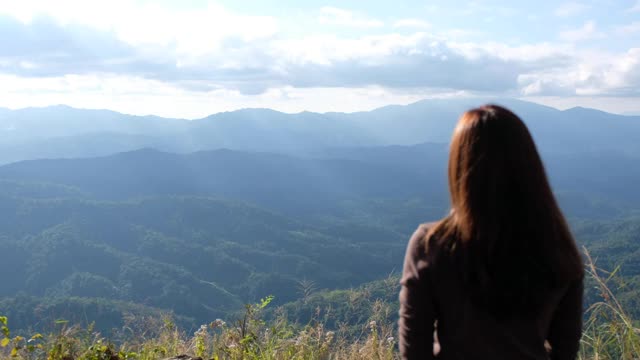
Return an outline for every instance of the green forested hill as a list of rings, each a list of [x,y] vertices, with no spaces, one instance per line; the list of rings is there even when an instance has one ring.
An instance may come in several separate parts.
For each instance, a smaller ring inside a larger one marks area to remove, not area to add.
[[[423,214],[424,218],[439,217],[446,209],[448,202],[446,179],[446,144],[422,144],[417,146],[343,149],[337,149],[308,158],[265,153],[256,153],[222,150],[183,154],[173,154],[146,149],[98,158],[37,160],[21,162],[0,167],[0,179],[8,183],[34,183],[41,187],[45,184],[60,196],[63,188],[91,198],[106,200],[122,200],[144,196],[186,195],[191,196],[212,196],[247,202],[297,218],[306,217],[343,216],[345,208],[353,212],[370,212],[372,204],[379,200],[404,201],[417,198],[422,206],[437,209],[436,213]],[[633,189],[640,180],[640,157],[613,152],[593,153],[587,152],[571,154],[546,154],[544,158],[554,189],[562,196],[563,206],[570,216],[589,217],[619,217],[617,212],[637,208],[640,203],[640,194]],[[392,217],[394,212],[379,206],[379,212]]]
[[[208,198],[186,197],[151,198],[121,202],[111,202],[69,199],[20,199],[4,197],[0,199],[4,216],[0,221],[3,267],[18,270],[3,280],[0,296],[10,297],[19,292],[34,296],[52,298],[81,297],[110,299],[137,303],[174,312],[179,315],[194,318],[214,318],[239,309],[242,303],[273,293],[280,303],[298,298],[298,281],[309,279],[324,288],[347,287],[382,277],[396,265],[404,249],[405,235],[375,227],[314,227],[246,204]]]
[[[347,289],[364,285],[364,290],[379,289],[375,281],[400,271],[407,238],[420,222],[438,219],[446,212],[447,198],[445,179],[446,145],[424,144],[407,147],[334,149],[308,158],[224,150],[177,155],[148,149],[101,158],[27,161],[0,167],[0,263],[5,271],[0,289],[0,312],[11,317],[14,328],[42,326],[60,317],[84,323],[96,320],[103,331],[120,326],[126,313],[148,314],[173,312],[186,327],[231,315],[245,304],[272,294],[296,319],[305,320],[312,312],[311,304],[335,304],[337,320],[366,317],[366,308],[346,310],[346,299],[355,295]],[[637,291],[638,223],[639,195],[631,190],[640,178],[635,158],[618,154],[585,154],[577,155],[556,155],[545,158],[553,184],[579,241],[589,247],[602,265],[610,269],[621,263],[626,287],[619,290],[622,299],[632,305]],[[318,292],[309,297],[309,283]],[[392,293],[380,297],[395,302]]]

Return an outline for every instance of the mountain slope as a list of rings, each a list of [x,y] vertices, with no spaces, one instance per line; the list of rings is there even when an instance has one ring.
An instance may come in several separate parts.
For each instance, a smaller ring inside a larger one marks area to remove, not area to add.
[[[1,198],[0,246],[3,250],[3,267],[22,270],[3,280],[0,296],[13,296],[19,292],[41,297],[61,298],[70,297],[100,298],[139,303],[156,308],[169,309],[182,316],[211,319],[239,308],[241,304],[271,294],[276,295],[279,303],[297,298],[297,281],[307,278],[324,287],[347,287],[376,279],[393,269],[403,252],[405,235],[371,225],[357,228],[330,227],[318,228],[245,204],[208,198],[166,196],[125,202],[109,202],[71,199],[39,199]],[[377,264],[372,269],[366,264]]]
[[[223,150],[180,155],[165,153],[147,149],[98,158],[66,160],[38,160],[16,163],[0,167],[0,179],[63,184],[78,188],[102,199],[119,199],[131,197],[173,194],[184,195],[212,195],[247,201],[287,212],[304,210],[319,212],[344,200],[365,197],[406,197],[425,186],[429,188],[443,188],[442,177],[427,178],[423,176],[418,179],[410,170],[397,167],[391,168],[378,164],[355,160],[329,159],[302,159],[281,155],[262,153],[251,153]]]
[[[332,149],[316,154],[314,158],[302,158],[266,153],[253,153],[225,150],[200,152],[189,154],[171,154],[148,149],[95,158],[56,160],[35,160],[0,166],[0,179],[16,182],[59,184],[76,189],[85,195],[108,200],[145,196],[180,195],[214,196],[245,201],[290,215],[300,217],[307,215],[341,216],[347,207],[361,204],[371,210],[371,200],[400,200],[418,199],[436,210],[437,217],[444,213],[448,204],[446,177],[447,146],[440,144],[420,144],[422,145]],[[640,194],[633,190],[640,181],[640,169],[635,158],[619,153],[604,152],[600,153],[564,154],[543,154],[551,181],[556,191],[566,202],[570,216],[576,211],[585,216],[590,210],[590,204],[603,207],[603,212],[591,216],[615,216],[615,207],[640,208]],[[612,214],[605,213],[608,206]]]

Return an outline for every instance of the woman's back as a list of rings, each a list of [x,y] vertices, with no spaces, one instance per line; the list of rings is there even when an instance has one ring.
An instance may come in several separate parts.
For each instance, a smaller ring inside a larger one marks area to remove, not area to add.
[[[403,288],[400,295],[401,309],[399,326],[401,352],[406,359],[465,359],[573,359],[577,353],[581,330],[582,308],[582,280],[576,281],[549,292],[545,297],[545,302],[536,314],[499,320],[486,310],[475,305],[465,287],[455,260],[448,252],[433,248],[434,241],[428,237],[429,231],[435,224],[426,224],[419,227],[411,238],[407,250],[402,280]],[[433,354],[433,334],[436,328],[440,351],[436,358]],[[555,345],[551,357],[544,344],[547,340]]]
[[[462,116],[452,138],[449,162],[449,186],[452,207],[450,214],[437,223],[420,227],[411,239],[406,254],[401,293],[400,348],[404,358],[429,358],[436,321],[441,350],[439,359],[572,359],[576,356],[581,329],[583,267],[578,250],[549,185],[544,168],[532,138],[523,122],[508,110],[492,104],[468,111]],[[550,356],[545,349],[545,340],[552,346]]]

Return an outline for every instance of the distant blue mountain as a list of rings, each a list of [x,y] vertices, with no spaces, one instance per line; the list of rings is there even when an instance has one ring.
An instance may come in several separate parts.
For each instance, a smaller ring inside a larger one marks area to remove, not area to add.
[[[427,142],[448,143],[455,122],[463,111],[486,102],[495,102],[511,108],[526,121],[543,152],[568,153],[617,151],[640,157],[640,116],[622,116],[591,109],[575,108],[564,111],[528,102],[511,99],[491,101],[487,99],[448,99],[444,100],[425,100],[404,106],[388,106],[367,112],[345,113],[306,113],[288,114],[266,109],[248,109],[215,114],[199,120],[170,119],[151,116],[138,117],[105,110],[84,110],[61,106],[0,111],[0,163],[39,158],[64,158],[100,156],[147,147],[170,152],[187,152],[225,148],[237,150],[265,151],[304,154],[311,154],[331,148],[400,145],[409,145]]]

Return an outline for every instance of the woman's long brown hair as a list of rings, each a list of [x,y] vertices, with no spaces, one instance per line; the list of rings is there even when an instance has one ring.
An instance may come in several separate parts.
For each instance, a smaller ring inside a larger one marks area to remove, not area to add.
[[[454,253],[471,297],[476,303],[487,308],[496,315],[507,316],[515,311],[535,314],[551,290],[583,276],[583,267],[580,254],[550,187],[543,164],[532,137],[523,121],[511,111],[497,105],[488,105],[465,112],[455,128],[450,148],[448,175],[452,210],[429,234],[436,242],[444,245]]]

